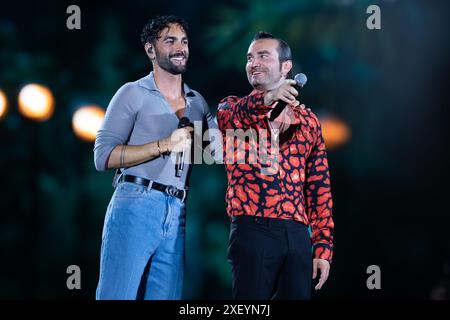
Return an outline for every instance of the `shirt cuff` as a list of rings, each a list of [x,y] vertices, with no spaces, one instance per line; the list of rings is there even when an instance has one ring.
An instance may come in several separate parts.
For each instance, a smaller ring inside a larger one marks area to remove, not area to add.
[[[313,246],[313,255],[315,259],[322,259],[326,260],[331,264],[333,256],[333,249],[331,245],[327,244],[317,244]]]

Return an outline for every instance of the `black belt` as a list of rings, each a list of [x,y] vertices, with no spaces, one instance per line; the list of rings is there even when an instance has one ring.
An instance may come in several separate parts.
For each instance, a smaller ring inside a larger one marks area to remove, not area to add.
[[[166,185],[144,178],[131,175],[122,175],[119,180],[119,182],[130,182],[145,186],[145,187],[157,190],[180,199],[184,202],[186,198],[187,194],[187,189],[179,189],[173,186]]]
[[[253,223],[260,224],[268,226],[277,226],[282,227],[288,225],[296,225],[300,224],[304,226],[305,226],[305,224],[301,222],[289,219],[272,218],[266,217],[247,215],[241,215],[237,216],[233,216],[230,220],[234,223]]]

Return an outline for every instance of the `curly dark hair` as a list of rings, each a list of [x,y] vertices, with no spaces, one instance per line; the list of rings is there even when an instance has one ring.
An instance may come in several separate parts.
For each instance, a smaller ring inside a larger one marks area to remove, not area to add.
[[[173,15],[166,15],[162,16],[158,16],[153,19],[150,19],[144,27],[141,36],[141,42],[143,46],[148,42],[153,44],[162,30],[169,27],[170,24],[178,24],[184,31],[188,36],[188,26],[187,22],[180,18]]]

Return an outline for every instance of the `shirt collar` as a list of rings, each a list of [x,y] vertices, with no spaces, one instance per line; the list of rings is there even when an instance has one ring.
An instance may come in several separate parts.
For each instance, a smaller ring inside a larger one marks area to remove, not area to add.
[[[159,90],[156,85],[154,77],[154,73],[152,70],[149,75],[146,76],[139,80],[139,85],[150,90],[159,92]],[[187,97],[191,97],[195,96],[195,95],[194,91],[190,89],[188,85],[183,81],[183,88],[184,92]]]

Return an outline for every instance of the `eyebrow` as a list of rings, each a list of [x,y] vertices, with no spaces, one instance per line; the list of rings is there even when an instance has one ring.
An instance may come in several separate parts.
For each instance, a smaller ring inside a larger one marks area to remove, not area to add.
[[[177,37],[173,36],[168,36],[166,35],[163,39],[163,41],[170,39],[171,40],[177,40]],[[188,40],[186,36],[185,36],[180,39],[182,40]]]

